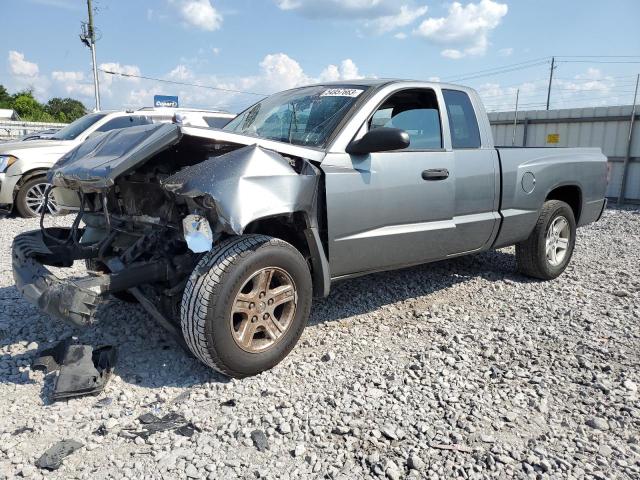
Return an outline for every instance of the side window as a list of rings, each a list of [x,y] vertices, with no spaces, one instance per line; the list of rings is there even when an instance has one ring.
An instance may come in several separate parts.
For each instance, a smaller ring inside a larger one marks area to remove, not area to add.
[[[369,129],[384,127],[396,128],[404,130],[410,135],[410,146],[405,150],[430,150],[442,148],[441,127],[437,99],[434,91],[423,89],[413,89],[399,92],[388,98],[373,115],[369,123]]]
[[[473,107],[469,98],[465,92],[445,89],[443,93],[448,115],[452,140],[452,147],[455,149],[461,149],[480,148],[481,142],[477,119]]]
[[[99,132],[105,132],[110,131],[116,129],[125,128],[135,126],[143,125],[147,125],[152,123],[150,119],[146,117],[142,116],[124,116],[120,117],[117,117],[107,122],[96,130]]]

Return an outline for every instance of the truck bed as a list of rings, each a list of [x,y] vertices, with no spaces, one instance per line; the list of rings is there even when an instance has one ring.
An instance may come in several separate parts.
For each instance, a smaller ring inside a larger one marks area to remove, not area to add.
[[[564,186],[568,189],[577,189],[579,201],[574,207],[578,226],[585,225],[598,219],[604,209],[607,171],[607,159],[598,148],[496,147],[499,156],[501,173],[500,212],[503,220],[499,233],[494,244],[496,248],[517,243],[527,238],[534,227],[539,215],[539,209],[550,193]]]

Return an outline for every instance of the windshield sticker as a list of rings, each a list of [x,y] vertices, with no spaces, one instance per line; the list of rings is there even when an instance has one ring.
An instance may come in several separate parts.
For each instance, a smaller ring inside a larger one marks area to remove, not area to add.
[[[359,96],[363,91],[362,89],[338,88],[334,88],[330,89],[327,89],[319,96],[324,97],[350,97],[354,98]]]

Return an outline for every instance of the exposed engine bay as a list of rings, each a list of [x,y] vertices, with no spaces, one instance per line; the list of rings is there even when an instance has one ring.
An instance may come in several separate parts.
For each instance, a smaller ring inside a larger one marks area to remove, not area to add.
[[[78,211],[69,229],[42,228],[16,238],[14,252],[16,284],[23,293],[47,312],[77,325],[95,323],[94,310],[106,295],[114,294],[137,301],[168,330],[179,331],[180,303],[185,285],[202,254],[226,237],[240,235],[265,219],[273,219],[270,229],[279,222],[298,222],[300,240],[311,234],[305,230],[312,229],[317,239],[317,198],[321,173],[308,158],[318,156],[318,151],[287,145],[281,153],[264,147],[258,139],[206,129],[186,128],[164,124],[116,130],[89,140],[60,160],[50,171],[49,180],[54,187],[50,193],[63,208]],[[85,260],[92,276],[71,282],[57,280],[43,265],[67,267],[77,260]]]

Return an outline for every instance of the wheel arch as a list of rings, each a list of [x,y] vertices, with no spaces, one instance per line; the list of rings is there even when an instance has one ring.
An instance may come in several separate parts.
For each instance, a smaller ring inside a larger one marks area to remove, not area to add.
[[[579,224],[580,217],[582,212],[582,207],[583,195],[580,186],[576,184],[563,184],[565,185],[556,186],[546,195],[545,202],[551,200],[558,200],[567,203],[571,208],[574,214],[576,224]]]
[[[45,176],[49,170],[45,168],[36,168],[25,172],[22,174],[20,180],[16,184],[16,192],[14,192],[14,195],[21,186],[28,181],[34,178],[41,176]]]
[[[284,240],[292,245],[307,259],[311,272],[313,283],[313,293],[315,297],[324,297],[328,295],[330,286],[330,274],[326,251],[319,234],[318,228],[314,226],[306,212],[295,212],[286,214],[280,214],[259,218],[252,221],[244,228],[242,234],[263,234]]]

